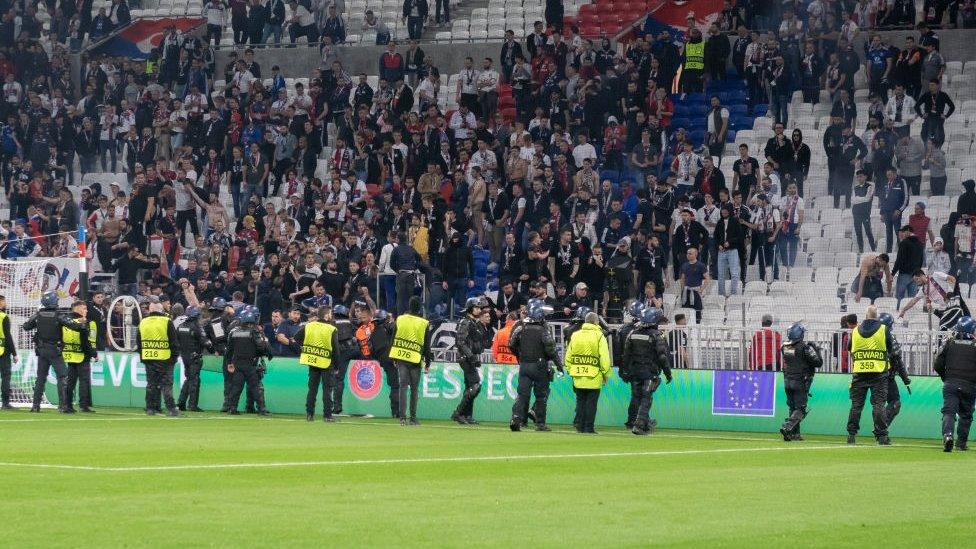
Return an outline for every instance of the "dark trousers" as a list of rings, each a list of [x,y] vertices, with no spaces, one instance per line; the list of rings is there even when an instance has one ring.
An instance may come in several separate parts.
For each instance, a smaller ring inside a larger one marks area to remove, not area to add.
[[[455,411],[456,414],[463,417],[473,417],[473,407],[475,399],[481,391],[481,380],[479,370],[480,364],[477,362],[461,362],[460,365],[464,375],[464,385],[465,389],[460,402]]]
[[[44,388],[50,371],[53,367],[57,380],[57,386],[59,398],[59,410],[65,410],[71,405],[67,400],[67,368],[60,351],[47,351],[38,350],[37,357],[37,376],[35,382],[32,404],[34,408],[39,406],[44,393]]]
[[[900,411],[901,405],[901,399],[894,372],[891,372],[888,379],[888,383],[885,413],[886,425],[890,428],[894,418],[897,416]]]
[[[531,363],[520,364],[517,391],[517,397],[513,413],[513,420],[526,421],[528,414],[531,395],[534,391],[535,399],[534,410],[537,424],[546,424],[546,417],[547,403],[550,392],[549,368],[547,362],[535,362]]]
[[[413,294],[416,283],[417,274],[414,272],[408,272],[404,271],[397,274],[396,279],[395,291],[396,299],[396,312],[398,315],[407,312],[410,298]]]
[[[224,400],[222,408],[222,411],[229,411],[231,408],[231,394],[233,374],[228,371],[226,360],[224,360],[222,365],[223,385],[223,396]]]
[[[760,280],[765,281],[766,272],[766,268],[772,266],[774,258],[774,243],[768,242],[768,238],[765,233],[754,233],[752,237],[752,243],[749,262],[750,266],[756,263],[758,258],[758,272]],[[742,267],[742,272],[746,273],[746,268]]]
[[[438,23],[443,23],[450,22],[450,15],[449,0],[435,0],[435,21]]]
[[[934,176],[930,178],[931,196],[940,196],[945,195],[945,191],[947,183],[947,177],[934,177]]]
[[[594,425],[598,402],[600,393],[600,389],[590,389],[576,388],[577,404],[579,415],[578,431],[584,433],[595,433]]]
[[[882,212],[884,218],[885,228],[885,243],[886,253],[890,254],[893,248],[897,250],[897,232],[900,227],[900,222],[901,218],[893,219],[893,212]]]
[[[911,195],[916,196],[920,194],[921,180],[921,175],[916,176],[905,176],[904,179]]]
[[[628,410],[628,419],[627,423],[643,429],[647,429],[650,421],[649,414],[651,408],[653,404],[653,395],[660,384],[660,377],[641,380],[634,380],[630,382],[631,388],[631,398]]]
[[[864,249],[863,242],[863,235],[867,236],[868,241],[871,251],[876,251],[876,243],[871,226],[870,217],[870,210],[856,205],[852,210],[855,236],[859,253],[863,253]]]
[[[786,432],[796,435],[800,433],[800,424],[807,414],[807,406],[810,384],[810,380],[802,378],[796,378],[784,377],[784,386],[789,414],[782,427]]]
[[[186,379],[181,388],[178,400],[178,406],[182,409],[188,408],[191,409],[198,408],[200,385],[200,374],[202,367],[202,357],[198,356],[183,356],[183,361]]]
[[[308,390],[306,400],[306,413],[314,415],[319,387],[320,385],[322,389],[323,416],[327,418],[332,417],[333,410],[332,395],[332,387],[335,377],[330,369],[323,369],[309,366]]]
[[[872,407],[872,415],[874,426],[874,434],[876,438],[888,435],[886,420],[885,405],[887,399],[888,375],[884,373],[877,374],[855,374],[852,379],[850,390],[851,408],[847,426],[848,434],[856,435],[859,429],[861,413],[865,404],[868,391],[870,390],[870,403]]]
[[[161,395],[167,409],[171,411],[177,408],[173,395],[173,363],[154,361],[144,361],[147,379],[146,394],[146,410],[161,411],[159,408]]]
[[[267,368],[260,361],[256,367],[257,377],[257,381],[255,385],[257,392],[260,396],[260,401],[264,402],[264,397],[263,378]],[[251,413],[252,413],[261,409],[258,405],[259,399],[253,398],[250,390],[246,391],[245,407],[245,411]],[[250,383],[248,383],[248,388],[250,388]]]
[[[200,234],[197,219],[196,209],[189,209],[191,210],[179,211],[176,214],[176,222],[177,234],[180,234],[181,245],[185,245],[185,237],[187,233],[183,229],[189,224],[192,234],[194,237]],[[193,244],[193,239],[191,239],[189,243]]]
[[[234,44],[243,44],[246,40],[248,36],[247,31],[247,22],[245,16],[233,16],[231,20],[234,39]]]
[[[845,197],[847,209],[851,207],[851,202],[853,178],[853,172],[849,165],[848,167],[835,170],[832,178],[833,186],[832,190],[834,209],[840,209],[841,197]]]
[[[67,408],[71,408],[73,404],[75,387],[78,386],[78,400],[80,408],[84,409],[92,407],[91,390],[91,368],[89,360],[85,360],[79,363],[67,363],[67,383],[66,404]]]
[[[11,355],[5,352],[0,358],[0,404],[5,405],[3,406],[9,405],[11,393],[11,372],[12,368]]]
[[[342,406],[346,375],[349,363],[348,359],[338,361],[334,360],[332,366],[328,369],[334,377],[332,384],[332,393],[333,413],[338,414],[342,412]]]
[[[941,146],[945,141],[944,119],[939,116],[928,116],[924,121],[922,126],[921,135],[922,140],[926,142],[931,139],[935,142],[937,146]]]
[[[958,379],[949,379],[944,382],[943,390],[942,427],[943,436],[952,436],[957,414],[959,419],[957,429],[957,438],[959,442],[967,442],[973,418],[974,404],[976,400],[976,384]]]
[[[399,416],[400,409],[399,386],[399,376],[397,370],[392,361],[388,360],[380,360],[379,363],[384,372],[390,393],[390,402],[391,416],[395,418]]]
[[[401,419],[408,417],[407,413],[408,401],[409,403],[409,419],[416,419],[416,413],[421,373],[421,368],[419,364],[413,364],[401,361],[394,361],[397,373],[399,398],[398,396],[399,413],[398,414]],[[409,400],[407,396],[408,388],[410,393]]]
[[[238,403],[246,382],[248,397],[254,401],[258,411],[265,411],[265,405],[262,393],[259,389],[261,382],[256,364],[241,364],[235,364],[235,370],[233,374],[231,394],[232,411],[236,411]]]
[[[409,38],[412,40],[419,40],[423,33],[423,24],[424,18],[411,16],[407,18],[407,26]]]

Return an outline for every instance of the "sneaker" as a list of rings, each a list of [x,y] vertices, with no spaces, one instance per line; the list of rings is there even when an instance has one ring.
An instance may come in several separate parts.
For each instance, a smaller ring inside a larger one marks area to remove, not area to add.
[[[547,425],[544,423],[540,423],[536,425],[535,430],[539,432],[550,432],[551,428]]]
[[[97,412],[93,409],[89,407],[81,407],[80,410],[83,413],[95,413]]]
[[[411,418],[410,417],[409,424],[412,426],[419,426],[420,424],[419,420],[415,417]]]
[[[400,420],[399,421],[401,426],[407,426],[408,424],[407,419],[405,418],[400,418]]]
[[[963,440],[959,440],[956,444],[956,450],[959,451],[968,451],[968,446],[967,441]]]
[[[514,432],[519,432],[521,429],[521,420],[516,417],[511,420],[510,425],[510,430]]]
[[[315,418],[314,415],[315,414],[307,414],[306,416],[306,420],[309,422],[313,422]]]
[[[885,435],[885,436],[878,437],[877,440],[878,445],[886,446],[891,444],[889,437]]]
[[[953,436],[949,435],[944,437],[943,447],[944,451],[948,453],[953,451],[954,443]]]
[[[779,429],[784,441],[788,442],[793,440],[793,437],[791,432],[784,427],[784,428]]]
[[[472,417],[465,417],[464,420],[466,424],[471,425],[479,425],[480,423]]]
[[[856,436],[853,434],[849,434],[847,437],[847,444],[848,444],[852,445],[856,443]]]
[[[451,416],[451,420],[461,425],[465,425],[466,423],[465,418],[455,411]]]

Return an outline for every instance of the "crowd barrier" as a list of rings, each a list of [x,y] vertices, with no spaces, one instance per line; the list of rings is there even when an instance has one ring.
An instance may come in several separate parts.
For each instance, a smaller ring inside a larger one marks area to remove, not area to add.
[[[781,374],[775,372],[740,370],[677,369],[672,384],[662,384],[655,395],[652,415],[662,428],[776,433],[787,415]],[[95,406],[143,407],[146,381],[144,367],[134,353],[103,353],[92,366],[93,398]],[[934,376],[914,376],[910,396],[899,383],[903,401],[901,412],[890,431],[893,437],[936,438],[940,436],[941,381]],[[803,424],[803,433],[845,435],[849,404],[850,375],[835,373],[818,374],[811,387],[810,414]],[[389,390],[379,364],[371,361],[352,361],[345,376],[344,414],[390,417]],[[269,362],[264,382],[268,408],[275,413],[304,413],[308,371],[293,358],[276,358]],[[456,363],[436,362],[422,379],[417,415],[422,419],[447,419],[459,401],[464,386],[460,368]],[[481,369],[483,389],[475,405],[475,418],[484,421],[508,422],[516,395],[518,366],[485,363]],[[606,428],[620,428],[625,421],[631,389],[614,373],[601,394],[596,424]],[[549,404],[549,424],[571,424],[575,402],[571,379],[566,375],[553,381]],[[222,404],[223,383],[219,357],[207,357],[202,377],[200,407],[216,411]],[[14,367],[14,376],[28,376],[35,366],[34,358],[25,353]],[[871,413],[868,405],[861,418],[861,434],[871,438]],[[48,378],[47,397],[54,403],[57,399],[53,378]],[[183,366],[177,365],[175,392],[182,385]],[[321,394],[317,403],[321,416]]]

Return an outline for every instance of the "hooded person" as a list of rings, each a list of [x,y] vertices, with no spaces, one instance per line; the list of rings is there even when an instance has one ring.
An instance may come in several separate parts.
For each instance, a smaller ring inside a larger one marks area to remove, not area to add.
[[[894,343],[890,331],[880,320],[877,306],[868,306],[865,319],[852,331],[849,346],[852,365],[851,370],[853,374],[850,387],[851,407],[847,427],[848,435],[847,444],[855,444],[860,422],[860,418],[869,390],[874,428],[874,435],[879,445],[891,445],[888,433],[886,406],[890,368],[889,354],[894,350]]]

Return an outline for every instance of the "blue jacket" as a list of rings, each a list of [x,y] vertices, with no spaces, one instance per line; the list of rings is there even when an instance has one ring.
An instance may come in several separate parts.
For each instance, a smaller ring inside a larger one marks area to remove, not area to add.
[[[897,177],[889,189],[887,181],[881,183],[877,190],[880,195],[879,208],[881,212],[893,212],[897,210],[904,212],[908,205],[909,197],[907,186],[903,178]]]

